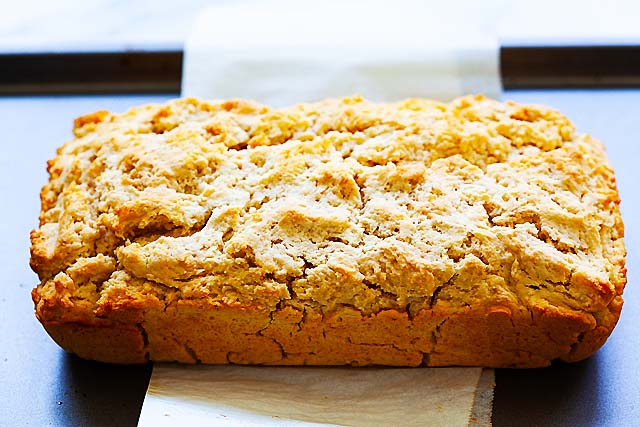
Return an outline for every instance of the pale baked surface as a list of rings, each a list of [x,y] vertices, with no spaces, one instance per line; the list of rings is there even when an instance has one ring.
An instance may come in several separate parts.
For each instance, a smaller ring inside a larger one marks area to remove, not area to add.
[[[356,97],[275,109],[244,101],[214,103],[185,99],[135,108],[121,115],[101,111],[75,120],[74,139],[64,144],[48,165],[51,181],[43,188],[39,229],[32,232],[31,265],[42,281],[33,293],[38,318],[59,345],[86,358],[134,364],[150,360],[214,363],[543,366],[555,359],[580,360],[602,346],[618,319],[626,280],[624,235],[614,175],[601,143],[576,132],[568,119],[550,108],[504,103],[470,95],[447,104],[417,99],[378,105]]]

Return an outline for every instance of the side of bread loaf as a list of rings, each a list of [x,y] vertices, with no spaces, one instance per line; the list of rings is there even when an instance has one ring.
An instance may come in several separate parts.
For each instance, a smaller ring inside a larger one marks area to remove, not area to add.
[[[63,145],[48,166],[50,179],[41,192],[40,227],[32,232],[31,264],[42,282],[32,292],[38,318],[60,346],[85,358],[118,363],[142,363],[148,360],[212,363],[435,366],[466,365],[530,367],[545,366],[555,359],[581,360],[602,346],[618,320],[626,281],[624,235],[614,175],[602,145],[587,135],[577,134],[567,118],[552,109],[494,101],[471,95],[446,104],[417,99],[381,105],[355,97],[275,109],[244,101],[209,103],[189,98],[136,108],[120,115],[101,111],[75,120],[75,138]]]

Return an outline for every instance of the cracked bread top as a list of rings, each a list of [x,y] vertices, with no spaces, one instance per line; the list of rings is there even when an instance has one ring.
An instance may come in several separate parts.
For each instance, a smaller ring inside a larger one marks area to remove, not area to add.
[[[601,312],[625,285],[623,230],[614,176],[601,144],[587,135],[577,134],[567,117],[545,107],[499,102],[471,95],[446,104],[419,99],[381,105],[355,97],[275,109],[245,101],[210,103],[188,98],[135,108],[123,114],[99,112],[76,119],[73,139],[62,146],[48,165],[50,180],[41,191],[40,227],[32,233],[31,264],[40,277],[39,296],[66,298],[98,314],[150,295],[168,304],[179,299],[274,310],[281,303],[328,312],[347,305],[369,314],[388,308],[410,312],[441,305],[451,308],[502,303],[527,307],[542,306],[591,313]]]

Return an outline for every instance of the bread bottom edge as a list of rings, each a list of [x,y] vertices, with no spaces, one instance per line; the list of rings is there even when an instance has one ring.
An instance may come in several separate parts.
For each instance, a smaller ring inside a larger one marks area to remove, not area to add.
[[[577,361],[588,357],[603,345],[617,322],[623,300],[617,296],[609,306],[607,312],[598,316],[549,308],[535,308],[530,311],[503,305],[476,308],[466,307],[455,312],[436,308],[423,310],[412,316],[396,310],[385,310],[368,317],[347,306],[329,316],[313,311],[285,307],[274,311],[228,306],[214,308],[183,304],[162,309],[130,310],[128,314],[119,313],[119,318],[127,321],[99,318],[87,321],[64,321],[38,316],[49,334],[62,348],[82,358],[120,364],[137,364],[149,361],[215,364],[392,366],[470,366],[532,368],[548,366],[553,360]]]

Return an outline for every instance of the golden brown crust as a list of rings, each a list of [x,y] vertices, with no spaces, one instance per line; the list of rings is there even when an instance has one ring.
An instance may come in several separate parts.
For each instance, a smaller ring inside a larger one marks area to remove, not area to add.
[[[440,366],[541,367],[560,357],[568,361],[580,360],[599,348],[609,334],[610,325],[595,327],[589,319],[538,309],[531,313],[523,309],[501,306],[479,309],[467,309],[455,314],[445,310],[423,310],[410,318],[405,312],[387,310],[365,317],[354,308],[343,308],[328,316],[304,313],[290,307],[272,312],[235,307],[203,307],[199,305],[179,303],[173,308],[144,310],[139,323],[110,322],[89,324],[73,322],[44,322],[45,327],[57,343],[67,350],[85,358],[118,363],[140,363],[147,360],[189,363],[291,365],[339,365]]]
[[[415,99],[393,104],[376,104],[354,97],[275,110],[242,100],[214,104],[188,99],[136,108],[120,116],[102,111],[76,119],[73,139],[66,143],[48,164],[50,180],[43,188],[39,229],[32,231],[31,264],[42,281],[32,293],[38,318],[60,346],[85,358],[121,363],[140,363],[146,360],[215,363],[295,364],[543,366],[558,358],[572,362],[587,357],[603,344],[618,320],[626,281],[624,235],[615,180],[602,145],[587,135],[576,134],[567,118],[545,107],[500,103],[475,96],[444,104]]]

